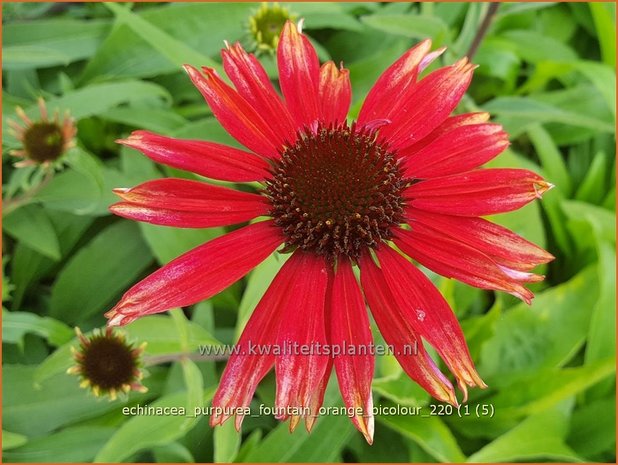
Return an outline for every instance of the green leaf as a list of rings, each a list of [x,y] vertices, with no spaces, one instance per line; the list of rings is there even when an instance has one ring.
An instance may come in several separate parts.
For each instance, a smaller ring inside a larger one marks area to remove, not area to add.
[[[132,13],[129,9],[120,4],[110,3],[104,4],[114,13],[121,24],[126,24],[145,41],[164,56],[172,63],[180,69],[183,65],[188,63],[202,66],[217,67],[216,63],[206,56],[188,46],[183,42],[173,37],[141,17],[140,15]]]
[[[78,377],[61,374],[47,379],[39,385],[35,385],[33,378],[36,368],[32,366],[5,365],[3,367],[4,380],[3,387],[3,427],[18,434],[26,434],[30,437],[43,435],[63,426],[87,419],[96,417],[117,408],[119,403],[102,402],[87,391],[79,388]],[[134,395],[138,399],[144,399],[144,395]]]
[[[214,463],[230,463],[234,461],[238,453],[241,442],[241,434],[235,429],[233,421],[229,421],[220,426],[216,427],[213,432],[214,442]]]
[[[156,409],[168,409],[168,414],[152,415],[137,415],[132,417],[121,426],[95,457],[94,462],[120,462],[128,459],[136,453],[142,450],[157,446],[161,446],[172,442],[181,437],[193,428],[201,416],[194,416],[194,412],[186,412],[187,398],[187,392],[179,392],[162,397],[155,402],[150,403],[148,407]],[[202,405],[209,401],[214,393],[214,389],[207,389],[202,396]],[[174,409],[178,414],[172,414],[170,409]]]
[[[87,58],[95,52],[109,27],[109,21],[94,20],[84,21],[63,18],[59,19],[41,20],[22,22],[9,22],[3,25],[3,70],[65,65],[75,61]]]
[[[151,315],[139,319],[123,327],[123,329],[131,339],[142,342],[147,342],[146,350],[146,354],[151,355],[177,354],[183,352],[177,331],[170,331],[170,327],[174,326],[171,317],[162,315]],[[187,351],[192,352],[196,352],[200,345],[220,345],[221,343],[211,335],[208,331],[198,324],[189,321],[187,324],[188,328]]]
[[[175,258],[188,251],[223,234],[224,228],[192,229],[187,229],[173,228],[143,223],[139,223],[139,227],[146,242],[159,263],[163,265]]]
[[[616,423],[616,418],[614,413],[616,410],[616,400],[612,394],[612,398],[600,400],[584,406],[574,412],[571,421],[571,427],[567,442],[579,454],[584,457],[591,459],[596,455],[605,451],[615,449],[616,439],[615,431]]]
[[[553,105],[528,98],[518,97],[499,97],[484,105],[484,109],[489,112],[497,114],[501,119],[505,117],[511,118],[517,118],[517,127],[510,121],[504,121],[507,126],[512,126],[518,131],[534,123],[543,123],[552,122],[579,127],[588,128],[598,131],[612,133],[614,129],[613,125],[601,120],[585,115],[563,110]],[[521,119],[524,123],[519,123]]]
[[[131,285],[151,262],[152,257],[135,224],[130,222],[121,221],[105,229],[71,258],[59,275],[52,289],[50,308],[51,315],[71,323],[83,321],[98,312],[102,312],[105,308],[119,292]]]
[[[398,404],[414,407],[426,405],[430,398],[429,394],[421,388],[418,384],[411,380],[407,374],[401,370],[398,370],[397,373],[387,376],[374,379],[372,385],[373,391],[385,397]]]
[[[5,453],[3,458],[7,461],[32,463],[41,462],[51,462],[62,463],[77,462],[90,463],[102,445],[111,437],[116,428],[103,426],[79,426],[77,427],[70,427],[51,435],[33,439],[24,446]]]
[[[227,40],[231,43],[245,34],[242,26],[251,14],[254,5],[244,3],[178,3],[142,10],[138,15],[144,21],[164,32],[179,42],[207,57],[217,56],[223,45],[223,40]],[[159,45],[150,43],[139,35],[127,24],[119,24],[109,35],[101,45],[86,67],[81,77],[82,82],[123,77],[145,77],[158,76],[172,72],[183,72],[180,68],[160,53],[153,53],[153,47]],[[208,63],[192,62],[196,67]],[[170,41],[165,41],[164,46],[169,46]]]
[[[601,52],[603,61],[614,69],[616,66],[616,36],[615,13],[615,5],[592,2],[588,4],[590,8],[600,44]]]
[[[468,458],[468,462],[479,463],[491,463],[529,461],[581,461],[577,454],[568,447],[564,442],[567,425],[567,416],[563,410],[555,407],[528,418],[517,426],[482,448]]]
[[[280,254],[271,254],[249,274],[246,287],[241,300],[238,310],[238,316],[235,333],[236,340],[239,338],[245,325],[256,307],[276,275],[283,265],[287,257]]]
[[[598,295],[598,288],[594,269],[588,268],[566,283],[549,289],[536,296],[531,307],[521,303],[507,312],[496,322],[493,335],[483,346],[481,360],[481,371],[490,385],[506,385],[512,377],[516,377],[524,373],[534,373],[545,368],[563,366],[581,348],[587,336],[591,315],[589,310],[594,304]]]
[[[190,451],[183,445],[177,442],[173,442],[162,446],[154,447],[152,450],[154,456],[157,463],[195,463],[196,461]]]
[[[435,416],[403,415],[397,415],[387,416],[378,416],[378,420],[385,425],[417,443],[422,449],[440,462],[461,462],[465,461],[465,456],[461,450],[450,430],[444,424],[441,419]]]
[[[13,433],[8,431],[2,430],[2,451],[16,448],[22,446],[28,442],[28,438],[24,435]]]
[[[520,416],[539,413],[548,408],[574,395],[578,394],[615,373],[615,358],[599,361],[584,367],[540,370],[513,383],[493,397],[487,400],[495,406],[496,416],[516,418]]]
[[[541,125],[531,125],[527,131],[536,150],[536,152],[540,159],[546,176],[563,194],[566,197],[570,196],[573,187],[564,161],[560,152],[554,143],[549,134]]]
[[[418,15],[370,15],[361,17],[361,21],[371,27],[389,33],[417,39],[432,38],[439,45],[445,38],[448,31],[448,27],[439,17]]]
[[[243,459],[247,462],[269,462],[273,463],[312,462],[335,462],[340,460],[340,452],[348,441],[354,430],[350,421],[345,415],[325,415],[317,419],[310,434],[305,429],[302,425],[299,425],[293,433],[289,433],[289,424],[281,423],[266,436],[259,445],[249,451]],[[325,396],[324,406],[342,407],[341,400],[335,401],[339,396],[335,382],[330,384]]]
[[[51,344],[58,347],[73,338],[74,332],[69,326],[59,321],[49,317],[42,317],[32,313],[26,312],[10,312],[3,309],[2,316],[2,340],[6,343],[12,343],[22,345],[24,336],[29,333],[36,334],[44,338]]]
[[[27,205],[12,212],[3,218],[3,228],[6,232],[17,240],[22,242],[32,249],[53,260],[59,260],[61,257],[60,246],[56,232],[51,222],[44,209],[36,205]]]
[[[514,46],[519,56],[523,59],[529,62],[534,63],[545,60],[562,61],[571,61],[577,59],[577,54],[567,45],[560,41],[548,36],[534,31],[526,30],[509,30],[500,35],[510,41]]]
[[[167,91],[161,87],[150,82],[131,80],[109,83],[93,84],[65,94],[61,97],[52,98],[47,100],[47,106],[50,111],[58,110],[63,112],[67,109],[75,120],[95,115],[125,103],[149,100],[158,100],[163,99],[170,102],[171,97]],[[39,113],[39,108],[36,103],[25,108],[26,114],[35,119]],[[3,133],[7,133],[8,126],[4,117],[3,122]],[[8,112],[7,117],[16,119],[14,111]]]

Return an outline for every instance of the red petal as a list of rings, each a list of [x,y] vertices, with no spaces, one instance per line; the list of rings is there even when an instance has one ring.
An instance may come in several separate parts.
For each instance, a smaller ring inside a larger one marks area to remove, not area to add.
[[[272,177],[269,171],[270,167],[268,162],[254,154],[220,144],[202,141],[177,139],[163,136],[146,131],[135,131],[126,139],[117,142],[140,151],[156,162],[184,170],[190,171],[209,178],[234,182],[242,182],[261,181]]]
[[[305,419],[306,430],[310,433],[319,415],[320,408],[322,407],[325,394],[332,370],[333,363],[333,359],[329,358],[327,366],[321,381],[320,382],[317,389],[314,390],[312,394],[309,406],[310,414]],[[291,424],[296,420],[292,419],[290,423],[290,431],[294,429],[295,425]]]
[[[214,70],[209,68],[203,68],[204,76],[198,70],[186,64],[185,69],[194,84],[206,100],[216,118],[227,131],[242,144],[256,153],[269,158],[280,158],[278,150],[282,145],[284,141],[279,139],[270,127],[250,104],[232,88],[220,79]]]
[[[552,255],[541,248],[503,227],[481,218],[467,217],[460,217],[435,214],[411,208],[408,211],[408,218],[414,228],[414,223],[421,223],[435,230],[441,231],[491,257],[500,264],[517,270],[528,271],[540,264],[547,263],[554,259]]]
[[[225,71],[241,96],[266,120],[276,134],[278,143],[293,142],[296,138],[296,133],[290,113],[275,90],[265,70],[253,54],[248,54],[238,42],[222,51],[223,62]]]
[[[458,240],[418,223],[414,223],[412,232],[400,229],[396,233],[395,244],[406,254],[431,270],[443,276],[456,279],[478,288],[504,291],[512,294],[530,304],[534,295],[531,291],[522,286],[520,280],[506,274],[496,262],[486,255]]]
[[[447,119],[429,134],[421,140],[406,148],[405,151],[409,153],[415,153],[432,143],[438,138],[447,133],[454,130],[458,127],[485,123],[489,121],[490,114],[486,112],[476,112],[474,113],[467,113],[448,117]]]
[[[275,403],[278,410],[283,413],[287,408],[310,408],[315,401],[314,394],[319,389],[329,362],[328,356],[316,349],[317,344],[324,346],[327,342],[325,331],[325,301],[328,278],[327,263],[324,258],[311,253],[306,253],[298,249],[293,256],[298,262],[298,268],[303,272],[296,274],[290,300],[286,304],[276,344],[281,348],[281,355],[277,357],[275,365],[277,380],[276,399]],[[285,420],[289,415],[282,413],[276,417]]]
[[[280,231],[271,220],[250,225],[210,241],[180,256],[147,277],[127,291],[115,307],[105,314],[109,326],[125,325],[143,316],[160,312],[173,308],[187,306],[211,297],[240,279],[269,255],[285,240]]]
[[[280,84],[287,106],[295,120],[297,127],[310,126],[320,115],[319,88],[320,77],[319,62],[316,52],[307,38],[298,30],[293,22],[287,21],[282,31],[277,52],[277,59]]]
[[[382,247],[376,251],[384,279],[392,294],[394,304],[398,307],[403,317],[410,325],[415,332],[419,334],[436,349],[451,371],[456,376],[459,385],[467,399],[466,385],[486,387],[474,368],[462,331],[455,317],[448,304],[428,278],[407,260],[398,253],[389,247]]]
[[[387,344],[392,347],[393,353],[405,372],[431,395],[438,400],[457,406],[457,401],[453,387],[449,380],[443,375],[426,351],[421,340],[405,317],[405,313],[400,310],[395,303],[393,296],[387,285],[381,270],[375,265],[369,255],[365,254],[360,258],[361,278],[364,293],[377,325]]]
[[[131,189],[117,189],[113,191],[126,201],[111,205],[110,210],[115,214],[131,219],[155,224],[182,227],[211,227],[228,225],[242,222],[267,214],[269,208],[266,199],[260,195],[242,192],[227,188],[184,179],[167,178],[149,181]]]
[[[530,171],[521,169],[482,169],[464,173],[426,180],[413,185],[406,190],[404,195],[408,202],[408,206],[437,213],[460,216],[482,216],[511,211],[518,209],[537,198],[541,198],[542,194],[553,186],[545,181],[538,175]]]
[[[334,362],[340,389],[345,405],[355,412],[359,411],[363,413],[350,419],[371,445],[373,441],[374,426],[373,407],[371,388],[374,370],[374,357],[367,349],[373,345],[373,340],[364,300],[348,259],[339,259],[337,265],[332,292],[331,343],[341,353],[336,357]]]
[[[351,87],[348,70],[344,68],[338,69],[331,60],[321,67],[320,72],[319,92],[321,107],[322,121],[327,124],[334,123],[340,123],[346,120],[350,105],[351,99]]]
[[[259,383],[275,363],[275,357],[272,344],[276,340],[284,309],[287,304],[291,299],[296,281],[303,271],[301,267],[302,263],[294,254],[283,266],[274,279],[252,314],[236,345],[238,352],[232,355],[224,371],[217,391],[213,399],[212,406],[221,408],[220,412],[214,412],[210,419],[211,426],[221,424],[230,417],[230,409],[248,406]],[[236,415],[236,428],[240,429],[244,415]],[[227,407],[228,413],[224,411]]]
[[[418,67],[431,48],[431,40],[426,39],[413,47],[382,73],[368,94],[359,113],[358,121],[359,125],[364,125],[371,121],[379,119],[390,119],[396,115],[395,111],[397,105],[415,84],[419,72]]]
[[[456,107],[467,89],[472,77],[473,66],[464,58],[453,65],[436,70],[417,83],[395,107],[391,119],[392,123],[381,129],[380,134],[391,143],[392,149],[403,149],[421,140],[446,120],[449,115]]]
[[[407,148],[399,153],[403,156],[402,165],[405,176],[417,179],[430,178],[460,173],[474,169],[491,160],[509,146],[508,136],[499,124],[487,124],[467,125],[459,126],[443,134],[421,150]]]

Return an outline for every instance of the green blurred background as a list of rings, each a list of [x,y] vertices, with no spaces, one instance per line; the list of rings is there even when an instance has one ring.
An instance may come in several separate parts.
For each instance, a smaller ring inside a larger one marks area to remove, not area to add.
[[[545,3],[501,3],[472,61],[480,65],[459,111],[488,110],[511,134],[512,146],[491,165],[529,168],[542,174],[557,187],[521,211],[491,218],[548,249],[557,259],[542,270],[548,278],[534,287],[537,296],[531,308],[507,295],[478,290],[430,274],[461,320],[474,360],[489,389],[471,391],[469,417],[431,407],[433,401],[403,374],[392,357],[378,357],[373,387],[375,405],[422,406],[426,416],[377,416],[374,446],[368,446],[346,417],[322,416],[309,436],[301,426],[290,436],[287,426],[267,416],[246,419],[240,435],[229,423],[212,431],[205,417],[123,416],[121,407],[138,404],[203,406],[210,401],[224,362],[186,360],[150,366],[144,382],[150,391],[111,402],[79,389],[77,378],[63,373],[71,365],[70,346],[75,344],[73,326],[89,331],[106,323],[103,314],[127,288],[154,269],[188,249],[225,232],[224,228],[184,230],[135,223],[109,215],[113,187],[128,187],[156,177],[193,175],[154,164],[141,154],[113,143],[133,130],[143,128],[173,136],[236,144],[221,128],[180,67],[184,63],[221,67],[218,54],[224,39],[252,46],[248,19],[260,9],[260,3],[125,4],[3,3],[3,199],[32,194],[27,203],[3,216],[3,462],[123,461],[419,462],[584,461],[615,462],[615,4],[605,3]],[[323,60],[343,61],[351,72],[354,116],[376,77],[412,44],[426,37],[449,48],[437,65],[450,64],[468,52],[490,8],[488,3],[282,3],[297,18],[305,18],[305,29]],[[133,340],[148,342],[147,357],[197,350],[198,344],[231,344],[281,263],[273,256],[235,286],[185,311],[144,318],[125,328]],[[50,109],[69,110],[78,122],[78,142],[50,183],[39,190],[40,169],[13,167],[8,151],[20,144],[7,133],[6,118],[13,118],[18,104],[35,118],[37,97],[44,96]],[[273,372],[261,383],[253,406],[274,404]],[[326,406],[342,404],[333,378],[324,402]],[[271,77],[277,78],[274,56],[267,51],[260,55]]]

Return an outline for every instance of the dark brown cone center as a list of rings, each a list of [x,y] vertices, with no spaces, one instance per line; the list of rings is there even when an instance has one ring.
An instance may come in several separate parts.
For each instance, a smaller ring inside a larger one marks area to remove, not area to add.
[[[357,260],[364,248],[376,248],[381,241],[389,240],[392,236],[392,228],[403,221],[403,191],[408,183],[402,176],[394,153],[383,143],[377,140],[375,131],[344,125],[329,127],[319,126],[315,132],[307,131],[300,134],[295,144],[287,148],[274,168],[274,179],[267,181],[266,193],[272,204],[271,214],[276,224],[282,228],[287,238],[286,249],[300,248],[326,256],[330,261],[340,254]]]
[[[131,347],[118,338],[101,336],[92,339],[90,343],[84,351],[84,355],[82,363],[82,374],[85,379],[89,380],[92,386],[96,386],[105,391],[113,389],[119,390],[125,385],[131,383],[135,376],[135,372],[138,368],[136,358]]]
[[[24,145],[28,158],[38,162],[53,161],[59,158],[63,151],[65,142],[61,128],[57,124],[48,122],[37,122],[27,129],[24,135]]]

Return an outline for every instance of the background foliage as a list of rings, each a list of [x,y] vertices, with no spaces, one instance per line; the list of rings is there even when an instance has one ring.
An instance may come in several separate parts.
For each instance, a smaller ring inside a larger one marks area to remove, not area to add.
[[[138,224],[108,215],[107,206],[115,199],[110,189],[168,175],[189,177],[193,175],[153,164],[146,158],[113,142],[136,128],[144,128],[170,135],[234,143],[217,122],[180,67],[184,62],[221,68],[218,53],[224,39],[250,44],[246,26],[258,3],[166,4],[3,4],[3,197],[19,195],[38,183],[34,169],[14,169],[7,151],[18,144],[6,132],[6,119],[14,117],[17,104],[36,117],[36,97],[43,95],[51,108],[68,109],[78,121],[78,147],[67,157],[67,166],[26,205],[3,216],[3,454],[5,462],[74,461],[425,461],[615,461],[615,7],[612,3],[502,3],[473,61],[480,65],[460,111],[487,110],[511,133],[512,145],[493,165],[532,168],[558,186],[540,202],[494,220],[547,247],[557,258],[546,268],[547,280],[535,286],[537,296],[531,308],[506,295],[496,295],[432,276],[459,316],[480,372],[490,389],[472,391],[469,406],[492,406],[495,415],[378,416],[374,446],[367,446],[346,417],[322,417],[310,436],[300,427],[294,434],[270,417],[247,418],[240,435],[228,424],[213,431],[204,417],[125,417],[121,407],[136,404],[196,406],[209,402],[222,369],[222,362],[188,360],[149,367],[148,394],[131,394],[127,401],[98,400],[78,387],[77,378],[66,375],[75,324],[85,331],[104,325],[103,314],[131,284],[183,251],[223,233],[225,229],[183,230]],[[353,117],[378,74],[413,43],[426,36],[449,48],[441,63],[451,63],[467,52],[489,7],[481,3],[298,3],[285,5],[298,17],[305,17],[305,28],[324,59],[332,58],[349,66],[353,85]],[[196,351],[198,344],[231,343],[280,264],[275,257],[265,262],[240,283],[187,311],[142,318],[125,329],[133,339],[148,342],[147,356]],[[427,415],[432,400],[409,380],[390,357],[379,357],[374,387],[376,405],[422,406]],[[273,405],[274,379],[271,373],[259,388],[255,404]],[[332,381],[324,405],[338,405],[339,395]],[[261,56],[273,78],[276,74],[275,59],[267,53]]]

